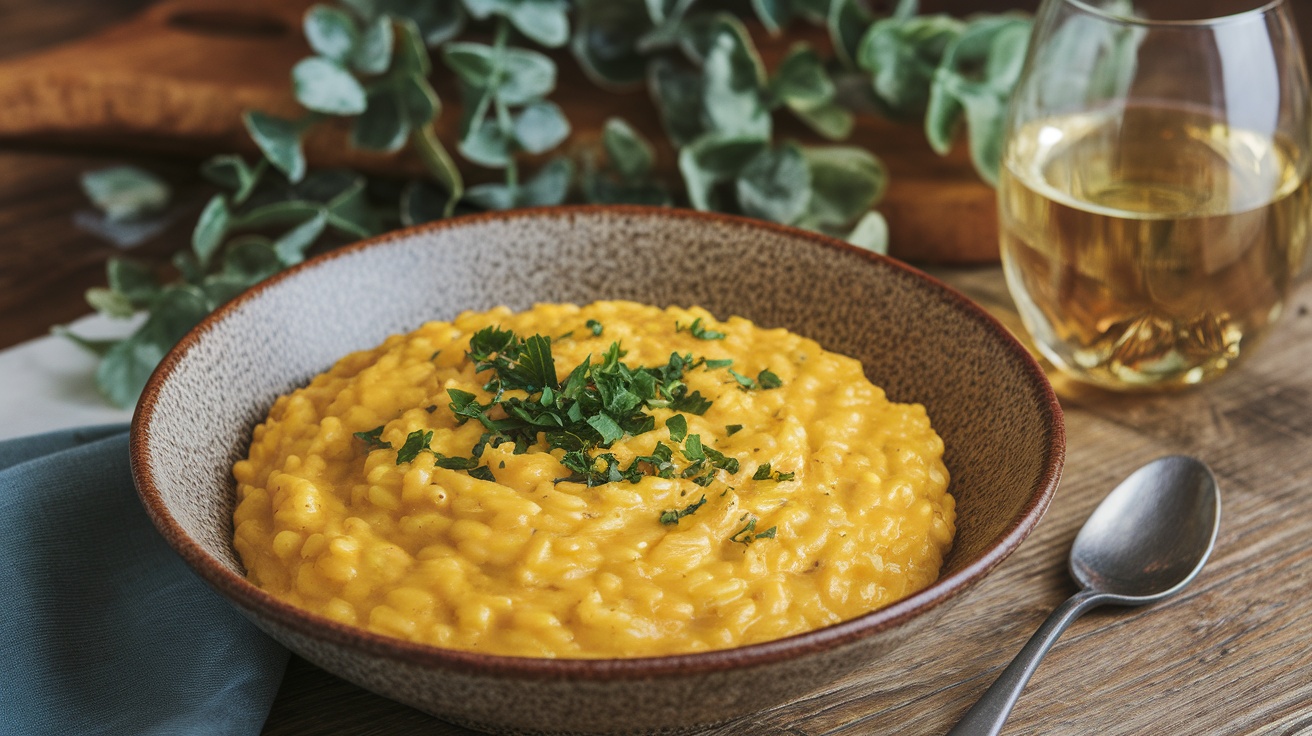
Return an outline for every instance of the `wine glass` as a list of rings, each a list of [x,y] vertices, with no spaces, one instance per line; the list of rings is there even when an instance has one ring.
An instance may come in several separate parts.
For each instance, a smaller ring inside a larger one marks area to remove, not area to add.
[[[1079,381],[1124,390],[1189,386],[1214,378],[1248,354],[1280,314],[1308,243],[1312,138],[1307,71],[1288,0],[1253,2],[1210,0],[1045,0],[1038,13],[1025,68],[1011,103],[999,188],[1002,257],[1008,285],[1026,327],[1044,356]]]

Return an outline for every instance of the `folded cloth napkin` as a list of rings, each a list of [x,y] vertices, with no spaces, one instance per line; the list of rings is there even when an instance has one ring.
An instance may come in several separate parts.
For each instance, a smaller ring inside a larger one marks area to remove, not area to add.
[[[152,526],[136,495],[130,473],[126,426],[118,425],[52,433],[0,442],[0,734],[256,734],[261,730],[279,686],[289,655],[194,575]]]

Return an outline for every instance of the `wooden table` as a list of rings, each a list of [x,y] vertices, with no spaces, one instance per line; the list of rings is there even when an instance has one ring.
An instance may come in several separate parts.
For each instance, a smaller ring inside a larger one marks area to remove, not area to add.
[[[1175,599],[1141,611],[1101,610],[1076,623],[1042,665],[1004,733],[1011,734],[1312,734],[1312,595],[1312,451],[1312,285],[1304,278],[1278,328],[1252,360],[1213,385],[1187,393],[1153,397],[1117,396],[1056,381],[1066,414],[1069,441],[1065,479],[1044,521],[1020,550],[948,612],[930,636],[864,668],[834,689],[712,731],[716,735],[940,734],[973,703],[1053,607],[1075,590],[1065,571],[1065,557],[1078,528],[1107,491],[1138,465],[1161,455],[1186,452],[1207,460],[1223,485],[1223,521],[1214,557],[1197,581]],[[193,163],[55,150],[0,150],[0,348],[16,344],[86,312],[81,291],[103,281],[103,261],[119,251],[73,226],[73,211],[87,208],[76,183],[81,170],[133,160],[169,177],[183,202],[198,204],[204,192]],[[470,734],[350,685],[294,657],[265,728],[269,734]],[[53,14],[45,3],[0,0],[0,52],[12,53],[77,35],[142,5],[137,1],[64,0]],[[934,271],[1015,327],[1017,321],[998,268]],[[186,240],[194,212],[133,255],[162,261]]]

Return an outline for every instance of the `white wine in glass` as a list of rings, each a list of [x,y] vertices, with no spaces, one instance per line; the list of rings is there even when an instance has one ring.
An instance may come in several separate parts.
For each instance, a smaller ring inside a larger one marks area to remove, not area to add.
[[[1027,66],[1013,102],[999,188],[1002,254],[1009,287],[1037,347],[1058,367],[1080,380],[1114,389],[1166,388],[1197,384],[1220,374],[1251,350],[1279,316],[1309,238],[1311,145],[1307,75],[1286,2],[1281,0],[1219,19],[1153,17],[1165,4],[1117,2],[1099,6],[1077,0],[1053,0],[1041,8]]]

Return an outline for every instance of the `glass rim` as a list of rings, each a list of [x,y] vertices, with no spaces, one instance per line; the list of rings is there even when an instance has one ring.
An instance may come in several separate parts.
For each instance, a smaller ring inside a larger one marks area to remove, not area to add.
[[[1084,0],[1057,0],[1091,15],[1111,22],[1148,28],[1207,28],[1245,21],[1252,17],[1264,16],[1288,4],[1288,0],[1269,0],[1253,8],[1226,15],[1207,18],[1180,20],[1155,20],[1126,15],[1099,8]]]

